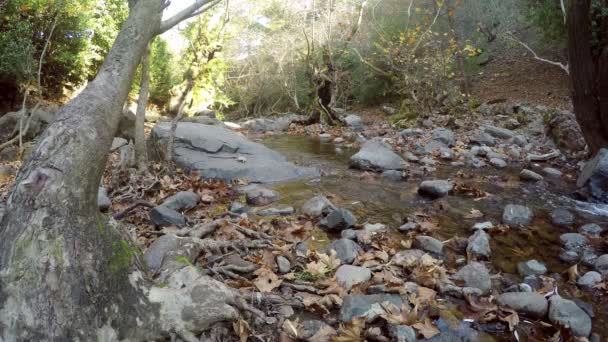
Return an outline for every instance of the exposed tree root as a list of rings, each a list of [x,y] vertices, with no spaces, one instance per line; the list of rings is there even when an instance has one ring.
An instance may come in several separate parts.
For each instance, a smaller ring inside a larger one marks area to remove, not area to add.
[[[129,213],[133,210],[141,206],[146,206],[144,207],[152,208],[156,206],[148,201],[140,200],[126,208],[122,211],[114,215],[113,218],[116,220],[120,220],[122,219]]]

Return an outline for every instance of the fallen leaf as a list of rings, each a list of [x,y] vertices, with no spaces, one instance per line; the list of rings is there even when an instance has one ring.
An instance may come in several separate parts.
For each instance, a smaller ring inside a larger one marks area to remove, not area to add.
[[[270,270],[266,268],[260,268],[253,274],[257,275],[257,279],[253,282],[256,287],[262,292],[270,292],[281,285],[282,282],[276,274]]]
[[[429,339],[439,334],[440,334],[440,332],[438,328],[433,324],[429,318],[427,318],[422,322],[417,323],[411,326],[418,331],[418,333],[423,335],[425,339]]]
[[[472,209],[468,214],[463,217],[466,219],[476,219],[484,217],[484,214],[480,211],[476,209]]]
[[[239,321],[233,323],[233,328],[235,332],[239,337],[240,342],[247,342],[248,338],[250,337],[251,331],[251,330],[247,322],[241,319],[237,320]]]
[[[338,336],[333,339],[334,342],[364,342],[365,338],[362,336],[363,330],[365,326],[365,318],[356,318],[346,324],[341,324],[339,330]]]

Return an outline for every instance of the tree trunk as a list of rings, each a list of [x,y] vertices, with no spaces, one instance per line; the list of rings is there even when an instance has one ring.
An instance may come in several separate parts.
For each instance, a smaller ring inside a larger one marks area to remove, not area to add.
[[[568,18],[569,53],[570,71],[573,95],[573,105],[577,120],[581,128],[591,154],[595,155],[601,148],[608,146],[608,111],[606,104],[607,99],[606,84],[608,77],[608,52],[600,50],[601,56],[594,61],[591,44],[592,38],[590,15],[590,0],[577,0],[571,2]]]
[[[138,262],[140,253],[123,229],[99,213],[97,205],[98,188],[123,105],[126,99],[137,67],[149,42],[159,31],[164,0],[131,1],[131,12],[98,74],[83,92],[63,107],[40,138],[36,147],[20,170],[8,199],[5,214],[0,221],[0,341],[83,341],[150,340],[168,336],[169,332],[177,332],[187,341],[195,340],[189,331],[204,328],[216,321],[236,317],[235,309],[225,304],[235,298],[225,287],[203,276],[192,286],[180,289],[163,289],[151,286],[151,282],[145,279],[145,268]],[[199,7],[206,2],[196,1]]]
[[[147,171],[148,159],[145,138],[145,116],[148,103],[150,79],[150,44],[148,44],[141,63],[142,67],[142,76],[136,115],[135,130],[135,154],[137,167],[140,172],[144,172]]]

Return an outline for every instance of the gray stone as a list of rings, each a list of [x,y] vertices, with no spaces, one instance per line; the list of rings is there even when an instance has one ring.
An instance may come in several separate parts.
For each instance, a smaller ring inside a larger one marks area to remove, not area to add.
[[[162,205],[177,211],[184,210],[192,209],[196,206],[199,200],[199,196],[193,192],[187,191],[178,192],[178,193],[166,199],[162,204]]]
[[[319,226],[325,229],[332,231],[339,231],[350,228],[356,224],[357,220],[355,216],[347,209],[337,209],[332,211],[328,216],[319,222]]]
[[[351,264],[355,260],[358,255],[359,245],[350,239],[343,238],[333,242],[329,247],[330,250],[336,251],[336,257],[344,264]]]
[[[418,341],[416,333],[414,329],[409,326],[405,325],[391,325],[389,328],[389,332],[393,342],[414,342]]]
[[[295,213],[295,209],[290,206],[285,205],[281,206],[269,208],[268,208],[257,211],[256,214],[259,216],[267,217],[268,216],[289,216],[294,214]]]
[[[170,251],[175,250],[179,245],[179,238],[173,235],[164,235],[159,238],[155,240],[145,252],[143,258],[150,272],[154,272],[158,271],[162,265],[166,254]]]
[[[519,283],[521,284],[516,284],[509,287],[504,290],[504,292],[534,292],[533,288],[529,285],[525,283]]]
[[[0,221],[1,221],[6,211],[6,207],[5,204],[0,202]]]
[[[547,269],[545,265],[534,259],[527,261],[518,263],[518,270],[519,274],[525,277],[532,275],[543,275],[547,273]]]
[[[319,216],[323,214],[329,213],[330,211],[335,209],[335,206],[324,196],[321,195],[314,197],[306,202],[302,207],[302,212],[307,215],[312,216]]]
[[[580,254],[576,251],[570,250],[562,250],[562,251],[559,256],[561,260],[565,262],[566,263],[571,264],[579,262],[580,258]]]
[[[407,249],[409,250],[404,250],[397,253],[391,258],[391,263],[405,268],[409,268],[418,264],[421,258],[426,254],[424,251],[417,249]]]
[[[543,295],[535,292],[513,292],[509,293],[504,293],[497,298],[498,305],[510,307],[520,313],[536,318],[542,318],[548,313],[548,302]]]
[[[545,178],[543,176],[533,171],[526,169],[525,169],[520,172],[519,176],[521,180],[528,181],[541,181]]]
[[[353,266],[351,265],[343,265],[338,268],[335,275],[337,283],[349,291],[353,286],[364,283],[370,280],[372,275],[370,270],[364,267]]]
[[[393,181],[399,181],[403,180],[402,173],[401,171],[395,170],[387,170],[383,172],[381,176],[386,179]]]
[[[115,137],[113,140],[111,148],[111,151],[115,151],[122,147],[123,146],[128,145],[128,141],[125,139],[119,137]]]
[[[548,167],[542,169],[543,173],[549,178],[558,179],[562,177],[563,175],[563,173],[559,170],[554,168]]]
[[[256,184],[252,184],[244,187],[240,189],[241,193],[245,194],[247,203],[251,205],[262,206],[268,205],[277,201],[281,198],[280,194],[275,191],[261,186]]]
[[[588,314],[577,305],[574,301],[565,299],[557,295],[552,297],[551,296],[549,310],[549,318],[552,323],[570,327],[574,335],[580,337],[588,337],[591,332],[592,326],[592,321]]]
[[[237,214],[241,214],[247,212],[247,207],[241,203],[239,202],[232,202],[230,207],[230,211]]]
[[[506,167],[507,166],[507,162],[502,159],[495,158],[491,158],[493,159],[490,159],[489,163],[495,167],[501,169]]]
[[[596,270],[597,271],[603,274],[607,272],[608,272],[608,254],[604,254],[596,259],[594,266]]]
[[[357,294],[353,295],[349,295],[344,298],[339,317],[340,322],[344,323],[349,322],[354,318],[362,316],[368,318],[372,315],[374,316],[372,308],[374,305],[379,307],[382,302],[388,302],[400,309],[404,303],[404,300],[399,295],[393,294],[378,294],[370,295]]]
[[[429,196],[433,198],[438,198],[448,196],[449,192],[453,190],[454,185],[450,181],[444,180],[432,180],[428,181],[425,181],[420,184],[418,192],[423,195]]]
[[[108,196],[107,191],[104,187],[99,187],[98,190],[98,198],[97,196],[99,210],[103,212],[104,212],[108,211],[112,204],[111,201]]]
[[[589,271],[577,280],[577,284],[582,287],[592,287],[601,282],[602,282],[603,279],[601,274],[597,272],[593,271]]]
[[[564,246],[566,250],[581,252],[589,243],[588,239],[584,235],[577,233],[567,233],[560,236],[560,240]]]
[[[488,234],[484,230],[480,229],[475,232],[469,239],[466,251],[467,251],[467,255],[478,257],[489,258],[491,254],[490,243],[490,239]]]
[[[443,242],[429,236],[423,236],[421,235],[416,237],[414,244],[415,248],[418,248],[430,253],[433,253],[437,255],[443,255]]]
[[[509,204],[505,208],[503,212],[502,220],[504,224],[511,226],[525,225],[529,225],[533,219],[533,215],[532,211],[528,207],[520,205]]]
[[[399,134],[404,137],[422,136],[424,133],[425,132],[421,129],[415,128],[413,129],[406,129],[402,130]]]
[[[530,287],[534,289],[538,289],[542,288],[543,284],[542,280],[536,275],[528,275],[530,276],[525,276],[523,280],[525,284],[529,285]]]
[[[363,122],[359,116],[352,114],[344,118],[344,121],[348,127],[349,127],[355,131],[362,131],[364,128]]]
[[[486,158],[491,159],[497,159],[508,160],[509,158],[507,155],[493,151],[491,151],[491,150],[487,152],[486,157]]]
[[[494,229],[494,226],[492,222],[488,221],[485,222],[477,223],[472,227],[472,230],[489,230],[487,231]]]
[[[314,342],[330,342],[332,336],[338,335],[333,327],[322,321],[318,320],[307,320],[300,323],[299,335],[298,337],[305,341]]]
[[[485,132],[481,132],[471,138],[471,143],[474,143],[483,146],[492,146],[496,145],[496,139],[491,135]]]
[[[608,203],[608,192],[605,191],[605,185],[608,184],[608,149],[602,148],[594,158],[587,162],[577,181],[577,186],[581,188],[585,187],[589,192],[592,199],[599,202]]]
[[[305,242],[300,242],[296,244],[294,249],[297,254],[303,254],[305,257],[309,249],[307,243]]]
[[[316,169],[297,167],[280,154],[258,143],[252,142],[242,135],[224,127],[193,123],[179,122],[177,128],[173,152],[175,163],[181,168],[199,173],[203,178],[220,179],[229,181],[242,179],[254,182],[267,183],[291,180],[302,177],[313,177],[320,174]],[[169,137],[171,123],[158,123],[152,131],[150,139],[150,146],[157,155],[165,149]],[[246,162],[242,162],[242,156],[246,156]]]
[[[595,251],[590,248],[586,248],[582,251],[580,261],[586,266],[590,267],[594,267],[595,262],[598,258],[598,256],[595,252]]]
[[[520,147],[524,147],[528,144],[528,140],[525,136],[521,135],[517,135],[510,139],[510,141],[511,143]]]
[[[436,140],[431,140],[425,145],[423,150],[424,154],[430,154],[445,148],[448,148],[447,145],[440,141]]]
[[[260,118],[252,119],[241,123],[241,126],[247,129],[251,132],[257,132],[261,133],[268,132],[283,132],[287,130],[293,121],[301,118],[300,116],[293,114],[282,116],[276,119]],[[214,116],[211,120],[217,121]]]
[[[407,161],[412,162],[418,162],[420,159],[415,155],[411,152],[407,151],[408,152],[405,152],[403,156]]]
[[[490,275],[488,270],[484,264],[479,262],[471,262],[465,266],[452,276],[452,279],[459,281],[464,283],[464,287],[469,287],[479,289],[483,294],[487,294],[491,290],[492,284]]]
[[[575,221],[575,217],[573,213],[566,209],[562,208],[557,208],[550,213],[551,222],[555,225],[562,227],[568,227],[573,225]]]
[[[153,208],[150,212],[149,216],[152,224],[158,227],[170,226],[171,225],[182,226],[186,225],[186,221],[184,216],[178,212],[168,207],[160,205]]]
[[[503,139],[509,139],[513,138],[516,134],[516,133],[508,129],[492,126],[487,126],[483,128],[485,132],[496,138]]]
[[[588,234],[592,236],[600,236],[601,234],[604,230],[605,229],[600,226],[596,224],[592,223],[591,224],[587,224],[581,227],[580,227],[579,231],[582,233]]]
[[[441,318],[434,322],[441,333],[429,339],[423,340],[426,342],[469,342],[492,341],[494,340],[494,338],[484,333],[478,331],[467,322],[460,321],[457,323],[447,322]]]
[[[452,160],[454,157],[453,153],[451,149],[447,147],[441,147],[440,150],[440,155],[441,159],[446,160]]]
[[[319,140],[322,142],[328,142],[332,140],[333,138],[331,134],[325,133],[319,134]]]
[[[433,130],[432,136],[432,140],[441,142],[442,143],[448,146],[454,146],[455,142],[454,133],[450,130],[446,128],[435,128],[437,129]]]
[[[341,230],[341,236],[343,239],[347,239],[355,241],[357,240],[357,231],[356,231],[352,229]]]
[[[405,233],[413,231],[417,229],[418,229],[419,225],[417,223],[413,222],[409,222],[399,227],[398,230],[403,233]]]
[[[401,170],[405,169],[405,163],[404,159],[392,150],[391,146],[385,143],[380,138],[375,138],[363,144],[360,151],[351,157],[350,162],[351,167],[362,170],[376,171],[395,170]]]
[[[291,264],[289,260],[286,257],[282,256],[278,256],[276,259],[277,264],[279,272],[285,274],[285,273],[289,273],[291,269]]]

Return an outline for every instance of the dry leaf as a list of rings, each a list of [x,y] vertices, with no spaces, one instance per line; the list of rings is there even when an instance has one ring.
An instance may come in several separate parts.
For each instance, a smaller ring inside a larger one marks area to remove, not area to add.
[[[235,332],[239,337],[240,342],[247,342],[248,339],[251,333],[251,330],[247,322],[243,320],[239,319],[238,321],[233,323],[233,328]]]
[[[572,284],[575,284],[578,279],[579,275],[578,268],[578,264],[575,264],[566,270],[568,282]]]
[[[365,318],[355,318],[349,323],[340,325],[338,337],[334,337],[333,342],[364,342],[365,338],[362,336],[363,330],[365,326]]]
[[[260,268],[253,274],[257,275],[257,279],[253,282],[258,289],[262,292],[270,292],[274,289],[280,286],[282,282],[276,274],[270,270],[266,268]]]
[[[418,333],[423,335],[425,339],[429,339],[439,334],[440,334],[440,330],[433,324],[429,318],[425,318],[424,322],[417,323],[411,326],[414,328],[418,331]]]
[[[466,219],[475,219],[484,217],[484,214],[480,211],[476,209],[472,209],[468,214],[463,217]]]

